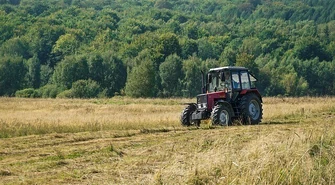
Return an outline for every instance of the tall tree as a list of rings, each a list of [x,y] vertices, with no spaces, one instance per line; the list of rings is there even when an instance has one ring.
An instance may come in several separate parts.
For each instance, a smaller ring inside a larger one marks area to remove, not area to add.
[[[182,61],[181,59],[178,55],[174,54],[167,57],[164,62],[160,65],[159,69],[161,81],[163,89],[163,95],[167,97],[174,96],[181,96],[182,94],[181,90],[182,70]]]
[[[85,80],[89,78],[89,74],[88,65],[86,57],[82,56],[68,56],[63,59],[56,67],[53,76],[53,82],[60,87],[67,89],[69,89],[72,87],[72,83],[78,80]]]
[[[131,97],[137,97],[135,98],[142,97],[156,97],[158,91],[159,90],[155,88],[155,79],[156,81],[155,74],[155,67],[153,61],[152,61],[148,59],[144,61],[143,61],[140,65],[136,66],[130,73],[128,77],[125,89],[126,95],[130,96]]]
[[[38,56],[34,56],[27,61],[28,65],[28,80],[29,86],[34,88],[38,88],[40,87],[41,75],[41,67],[39,59],[36,57]]]
[[[186,59],[194,54],[198,54],[198,45],[196,41],[191,39],[187,39],[183,45],[182,43],[182,55],[183,59]]]
[[[303,60],[309,60],[313,59],[317,57],[322,61],[331,61],[332,59],[331,55],[325,48],[317,39],[311,37],[307,37],[300,39],[295,48],[297,57]]]
[[[181,53],[181,47],[179,43],[179,41],[176,35],[172,33],[168,33],[161,35],[160,40],[160,44],[158,47],[160,48],[160,52],[163,54],[164,58],[172,54],[175,54],[180,55]]]
[[[258,65],[255,63],[254,56],[246,53],[241,53],[237,55],[236,62],[236,66],[239,66],[248,68],[251,72],[257,76],[259,73]]]
[[[106,53],[102,55],[100,54],[91,54],[91,55],[88,61],[89,67],[90,78],[95,81],[99,83],[101,88],[105,89],[105,92],[108,97],[114,96],[115,93],[120,93],[121,88],[124,88],[127,76],[126,72],[126,68],[121,60],[117,57],[112,54],[108,53]]]
[[[26,39],[17,37],[7,40],[0,48],[0,54],[4,55],[11,56],[21,57],[25,59],[29,59],[31,56],[31,52],[29,46],[29,44]]]
[[[201,75],[201,64],[202,62],[198,57],[194,56],[193,56],[188,59],[184,61],[183,62],[183,71],[185,75],[183,81],[184,88],[183,91],[183,96],[189,97],[193,97],[200,93],[201,93],[202,84],[201,83],[202,78]]]
[[[0,59],[0,96],[10,96],[14,95],[15,91],[19,90],[23,87],[24,83],[24,79],[27,71],[26,67],[25,67],[23,59],[18,57],[3,57],[1,58]]]

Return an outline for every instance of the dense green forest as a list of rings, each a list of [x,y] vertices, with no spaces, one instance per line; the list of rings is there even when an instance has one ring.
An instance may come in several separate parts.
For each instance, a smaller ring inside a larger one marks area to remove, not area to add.
[[[125,95],[135,97],[192,97],[199,93],[201,88],[201,71],[214,67],[232,65],[248,67],[258,78],[258,87],[264,96],[299,96],[308,95],[315,96],[335,94],[335,0],[329,0],[0,0],[0,96],[37,97],[72,97],[76,98],[109,97],[116,95]]]

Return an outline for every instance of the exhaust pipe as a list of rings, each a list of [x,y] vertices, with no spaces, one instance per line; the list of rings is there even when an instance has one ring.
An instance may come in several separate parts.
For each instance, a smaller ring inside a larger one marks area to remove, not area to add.
[[[203,71],[204,70],[201,70],[202,78],[202,90],[201,91],[202,93],[206,93],[205,80],[205,75]]]

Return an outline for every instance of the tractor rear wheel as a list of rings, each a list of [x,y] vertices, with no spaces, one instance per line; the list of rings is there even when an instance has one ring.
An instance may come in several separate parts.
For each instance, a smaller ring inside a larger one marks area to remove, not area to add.
[[[218,104],[213,108],[211,117],[212,119],[212,125],[216,125],[227,126],[232,124],[232,115],[233,113],[231,107],[225,104]]]
[[[257,95],[252,93],[253,94],[248,94],[242,97],[241,100],[240,106],[241,112],[241,117],[243,124],[259,124],[261,121],[263,113],[262,104],[258,96]]]
[[[192,123],[191,120],[192,113],[197,110],[196,104],[189,104],[182,112],[180,119],[182,127],[183,126],[190,126]],[[197,124],[196,125],[198,126],[198,124],[201,124],[197,122],[192,124]]]

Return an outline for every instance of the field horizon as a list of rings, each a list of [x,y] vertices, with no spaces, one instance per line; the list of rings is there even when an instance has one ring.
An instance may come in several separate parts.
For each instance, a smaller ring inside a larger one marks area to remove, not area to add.
[[[316,98],[312,97],[290,98],[264,98],[263,109],[264,109],[263,120],[260,125],[236,125],[228,127],[212,127],[208,121],[203,121],[199,128],[191,127],[182,127],[179,122],[179,117],[185,103],[195,101],[191,99],[133,99],[125,97],[117,97],[109,99],[42,99],[0,98],[0,184],[335,184],[335,151],[334,147],[335,137],[335,98],[331,97]]]

